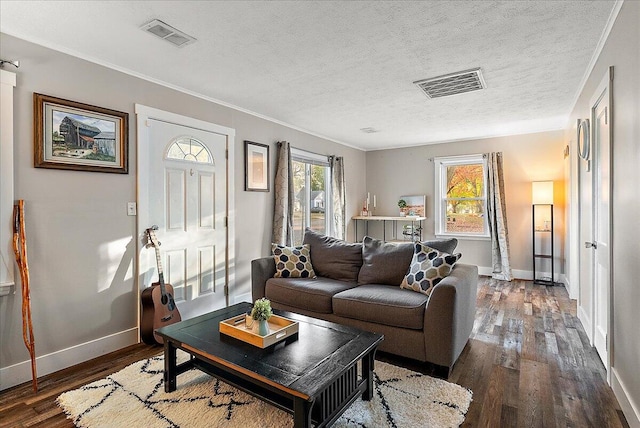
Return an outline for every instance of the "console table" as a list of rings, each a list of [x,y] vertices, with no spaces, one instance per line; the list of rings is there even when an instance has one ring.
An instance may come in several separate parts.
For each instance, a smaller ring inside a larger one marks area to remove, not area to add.
[[[373,221],[383,221],[383,241],[386,241],[386,221],[392,221],[394,230],[396,230],[396,225],[398,221],[407,222],[411,222],[412,232],[415,231],[415,224],[419,223],[419,233],[420,241],[422,241],[422,222],[427,218],[422,216],[353,216],[351,220],[354,220],[354,241],[358,242],[358,221],[364,221],[365,225],[365,234],[368,234],[368,222]]]

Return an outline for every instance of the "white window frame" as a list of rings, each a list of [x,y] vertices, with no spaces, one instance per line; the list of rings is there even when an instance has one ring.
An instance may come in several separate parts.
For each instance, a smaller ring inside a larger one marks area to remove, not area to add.
[[[188,135],[184,135],[173,139],[168,145],[166,146],[164,158],[167,160],[189,162],[194,163],[214,165],[213,156],[205,144],[204,144],[196,138]],[[198,160],[193,153],[190,152],[193,145],[201,147],[197,154],[203,151],[208,155],[207,161]],[[171,148],[177,146],[183,154],[181,157],[171,156]],[[190,149],[189,153],[185,153],[180,146],[180,143],[186,143],[188,139],[190,145]]]
[[[472,155],[465,155],[442,157],[434,158],[435,184],[434,201],[435,235],[438,237],[455,237],[463,239],[490,239],[487,217],[487,160],[485,155],[481,154],[474,154]],[[461,200],[484,200],[483,231],[485,232],[479,233],[446,232],[446,215],[447,199],[446,195],[447,177],[447,168],[451,166],[467,165],[470,164],[481,164],[483,167],[483,196],[480,198],[461,198]]]
[[[331,184],[331,170],[328,155],[322,155],[291,147],[291,160],[304,163],[306,164],[305,171],[305,200],[309,201],[311,189],[310,176],[310,165],[317,165],[326,167],[325,174],[325,229],[328,236],[333,236],[333,223],[331,220],[333,216],[333,202]],[[310,227],[311,216],[309,211],[305,217],[306,223],[303,227]]]
[[[5,70],[0,70],[0,169],[2,173],[0,177],[0,297],[11,293],[15,284],[13,249],[12,245],[13,231],[14,179],[14,97],[14,89],[16,85],[16,74]]]

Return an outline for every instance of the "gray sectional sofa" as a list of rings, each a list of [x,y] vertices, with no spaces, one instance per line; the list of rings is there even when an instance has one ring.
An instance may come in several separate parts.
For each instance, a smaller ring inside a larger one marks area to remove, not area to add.
[[[252,260],[252,297],[254,301],[263,297],[270,299],[273,307],[355,327],[382,334],[386,337],[378,349],[389,353],[446,367],[451,369],[468,341],[475,319],[478,271],[476,266],[458,263],[447,277],[437,284],[429,296],[399,287],[411,263],[414,247],[412,243],[387,243],[367,237],[360,243],[350,243],[316,233],[307,228],[303,243],[310,245],[310,258],[317,278],[274,278],[276,268],[273,256]],[[426,241],[429,246],[447,253],[453,253],[457,239]]]

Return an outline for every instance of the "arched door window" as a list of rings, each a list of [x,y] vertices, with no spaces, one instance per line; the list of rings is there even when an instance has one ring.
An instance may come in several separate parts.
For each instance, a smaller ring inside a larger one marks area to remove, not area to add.
[[[208,164],[214,164],[213,159],[208,149],[203,143],[192,137],[187,136],[183,136],[175,139],[173,143],[169,147],[166,154],[166,158],[176,160]]]

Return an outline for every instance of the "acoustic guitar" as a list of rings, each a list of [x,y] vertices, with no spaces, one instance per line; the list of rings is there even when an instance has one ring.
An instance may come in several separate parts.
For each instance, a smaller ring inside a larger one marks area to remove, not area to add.
[[[142,309],[141,332],[142,341],[148,344],[163,344],[163,339],[155,333],[156,329],[182,321],[181,317],[173,297],[173,287],[169,284],[165,284],[164,279],[159,247],[160,243],[157,239],[155,232],[159,227],[154,226],[145,230],[148,238],[147,248],[153,247],[155,249],[158,272],[158,282],[154,282],[151,286],[143,290],[141,296]]]

